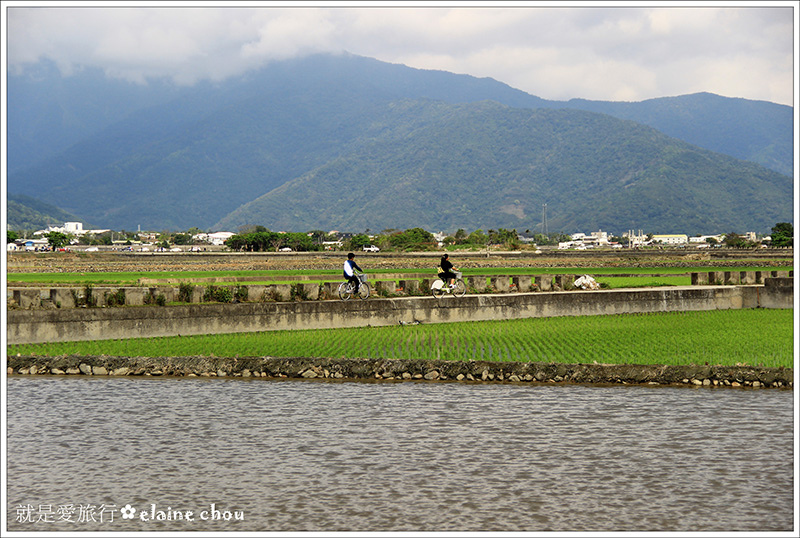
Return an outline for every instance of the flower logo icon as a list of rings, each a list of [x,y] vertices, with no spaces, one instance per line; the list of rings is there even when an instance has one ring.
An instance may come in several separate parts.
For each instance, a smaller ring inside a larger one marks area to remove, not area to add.
[[[128,504],[124,506],[126,507],[121,508],[120,512],[123,519],[133,519],[136,511],[136,509],[130,506],[132,505]]]

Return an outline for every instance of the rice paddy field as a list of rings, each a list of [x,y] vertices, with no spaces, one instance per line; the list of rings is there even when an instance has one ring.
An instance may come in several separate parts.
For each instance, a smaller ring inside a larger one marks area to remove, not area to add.
[[[649,364],[707,364],[793,367],[794,350],[793,310],[731,310],[725,311],[527,319],[523,320],[347,329],[276,331],[238,334],[171,337],[8,346],[7,353],[42,355],[194,356],[236,357],[241,356],[428,359]],[[9,257],[7,285],[137,286],[141,278],[165,279],[202,285],[210,278],[227,278],[233,282],[215,282],[215,286],[236,285],[235,279],[247,279],[242,284],[291,283],[304,276],[306,282],[337,281],[341,276],[341,256],[271,257],[147,257],[74,255],[70,258],[54,255]],[[690,285],[690,272],[711,271],[792,271],[792,255],[765,259],[701,260],[689,257],[643,259],[639,257],[554,259],[544,257],[515,260],[450,254],[465,276],[564,274],[591,274],[605,289]],[[383,275],[435,275],[436,257],[404,258],[359,256],[359,263],[375,282]]]
[[[196,356],[241,357],[250,356],[474,360],[625,364],[703,364],[736,366],[793,367],[793,310],[752,309],[602,316],[539,318],[519,320],[314,330],[272,331],[253,333],[18,345],[8,347],[8,354],[51,356],[61,355],[159,356]]]

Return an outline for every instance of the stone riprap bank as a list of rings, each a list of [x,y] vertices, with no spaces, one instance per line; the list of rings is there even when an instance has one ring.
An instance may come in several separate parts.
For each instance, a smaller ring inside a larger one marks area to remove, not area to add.
[[[67,356],[55,357],[16,356],[8,358],[7,374],[12,375],[73,375],[96,376],[177,376],[214,378],[269,379],[293,378],[315,380],[450,381],[474,382],[614,384],[643,385],[678,385],[703,387],[760,388],[793,389],[793,369],[739,366],[570,364],[558,363],[376,359],[329,359],[250,357],[222,358],[196,357],[167,357],[157,358],[94,356]]]

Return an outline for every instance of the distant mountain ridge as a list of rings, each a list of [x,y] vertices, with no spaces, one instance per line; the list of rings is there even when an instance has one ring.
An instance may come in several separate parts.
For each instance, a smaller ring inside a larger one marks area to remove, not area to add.
[[[80,221],[78,217],[63,211],[57,207],[23,195],[10,195],[7,200],[8,216],[7,226],[9,230],[37,230],[46,228],[51,225],[61,226],[66,222]],[[90,223],[85,223],[88,227]]]
[[[320,209],[285,205],[260,213],[253,209],[307,183],[309,174],[326,179],[337,165],[352,170],[356,156],[373,159],[364,168],[404,164],[406,171],[392,174],[398,182],[449,161],[454,169],[441,174],[450,178],[460,166],[449,157],[468,147],[480,154],[479,140],[507,140],[502,131],[518,132],[516,121],[562,122],[569,116],[530,114],[541,109],[594,109],[581,118],[602,113],[631,120],[612,124],[623,132],[647,121],[674,138],[701,140],[705,146],[727,146],[736,157],[770,162],[772,170],[792,170],[792,108],[774,104],[699,94],[634,103],[611,103],[586,101],[552,102],[535,97],[493,80],[435,71],[423,71],[354,56],[320,56],[274,64],[240,79],[182,89],[160,87],[142,90],[126,110],[118,110],[106,120],[86,102],[71,105],[88,112],[68,116],[88,121],[80,131],[82,139],[65,149],[33,149],[37,130],[25,122],[25,112],[36,109],[17,91],[11,89],[17,78],[9,76],[9,152],[9,163],[26,161],[20,148],[26,144],[28,155],[52,155],[32,166],[9,168],[8,192],[25,193],[110,229],[180,229],[259,224],[278,229],[294,212],[302,215],[293,225],[300,231],[319,221]],[[786,215],[782,220],[791,220],[791,179],[743,162],[736,164],[713,157],[714,166],[723,166],[729,176],[776,204],[753,212]],[[525,200],[523,209],[501,203],[494,217],[475,207],[465,207],[475,218],[461,227],[495,227],[509,221],[508,215],[525,215],[519,225],[531,229],[538,224],[540,197]],[[763,222],[745,210],[733,215],[713,199],[710,206],[693,210],[706,216],[692,220],[698,226],[760,227],[766,231],[776,222]],[[461,132],[448,128],[441,115],[469,117],[461,103],[475,103],[492,100],[506,107],[479,106],[479,121],[494,125],[502,115],[507,125],[495,130],[463,123]],[[691,210],[685,207],[660,214],[629,203],[624,219],[637,226],[675,227],[684,225],[663,220]],[[592,230],[604,218],[578,204],[566,202],[561,208],[563,225]],[[560,155],[560,162],[551,164],[553,177],[569,178],[570,184],[593,167],[591,159],[576,165],[563,148],[551,150]],[[424,133],[441,148],[439,155],[404,137],[418,136],[426,122],[440,126],[441,134]],[[463,190],[480,189],[481,169],[460,175]],[[407,206],[404,214],[433,224],[424,199],[417,207]],[[609,212],[619,206],[613,199],[625,199],[627,187],[607,192]],[[600,145],[601,139],[589,131],[575,132],[553,125],[554,132],[562,130]],[[506,162],[506,168],[491,168],[497,177],[509,176],[519,163]],[[387,202],[388,208],[374,208],[374,214],[388,215],[396,203]],[[62,109],[70,111],[70,99],[55,92],[63,100]],[[509,107],[528,110],[527,114],[508,114]],[[39,123],[52,127],[59,122],[51,117]],[[527,159],[542,160],[543,154],[525,153]],[[606,122],[585,121],[584,129],[593,123],[609,128]],[[686,145],[682,152],[707,153]],[[407,159],[411,147],[421,158]],[[102,79],[94,79],[98,89],[105,89]],[[530,186],[518,190],[533,197]],[[539,192],[552,187],[539,182]],[[737,191],[738,185],[726,185],[726,190]],[[382,160],[373,152],[382,146]],[[67,137],[51,135],[63,144]],[[639,173],[629,168],[622,176]],[[310,191],[299,199],[314,198]],[[626,160],[638,161],[626,151]],[[626,140],[604,133],[608,139]],[[731,174],[737,168],[747,174]],[[399,221],[387,227],[403,227]]]
[[[215,228],[233,228],[270,214],[274,229],[330,229],[334,223],[351,230],[421,227],[432,230],[483,229],[502,227],[523,230],[539,225],[543,203],[547,203],[549,229],[572,230],[588,229],[621,230],[643,226],[655,233],[670,233],[676,230],[727,229],[737,222],[747,222],[756,229],[769,230],[791,207],[792,179],[759,166],[697,148],[640,124],[578,110],[516,109],[489,102],[453,106],[437,102],[409,101],[395,104],[377,124],[391,123],[395,129],[367,134],[368,142],[239,208],[216,224]]]
[[[792,108],[767,102],[733,98],[725,98],[705,92],[695,94],[654,99],[634,103],[622,102],[592,101],[573,99],[563,104],[563,108],[571,108],[601,113],[651,126],[668,135],[707,149],[759,164],[788,176],[793,175],[793,136],[787,136],[793,129]]]

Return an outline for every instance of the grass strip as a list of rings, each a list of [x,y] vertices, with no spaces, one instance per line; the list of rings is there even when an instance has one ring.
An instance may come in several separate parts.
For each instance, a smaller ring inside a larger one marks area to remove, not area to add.
[[[51,356],[70,355],[151,356],[192,356],[241,357],[248,356],[478,360],[627,364],[663,364],[678,365],[701,364],[736,366],[793,367],[793,310],[744,309],[731,310],[543,318],[516,320],[333,329],[272,331],[251,333],[14,345],[7,347],[8,354]]]
[[[120,285],[135,285],[140,278],[161,279],[176,279],[189,282],[193,279],[220,277],[245,277],[264,276],[264,282],[284,283],[279,277],[310,275],[330,276],[335,281],[341,274],[341,270],[236,270],[139,272],[29,273],[7,273],[8,285],[18,283]],[[693,266],[689,267],[504,267],[488,268],[465,268],[463,276],[494,275],[586,274],[593,275],[635,274],[644,276],[656,274],[675,275],[686,275],[692,272],[719,271],[788,271],[794,269],[788,266],[752,267],[722,267]],[[416,274],[428,272],[428,268],[372,269],[365,264],[364,268],[368,274],[378,275],[387,273],[400,274],[407,273]],[[430,269],[431,277],[436,277],[434,262]]]
[[[691,285],[691,276],[653,276],[643,275],[639,277],[597,277],[595,280],[601,285],[605,284],[609,288],[614,289],[644,287],[677,286],[687,286]]]
[[[179,279],[183,281],[190,281],[194,279],[220,277],[243,277],[264,276],[265,280],[272,280],[280,276],[298,276],[307,274],[320,275],[330,274],[335,275],[341,274],[341,271],[298,270],[292,271],[248,270],[229,271],[222,270],[218,271],[183,271],[149,272],[96,272],[74,273],[7,273],[7,281],[12,286],[14,282],[29,283],[65,283],[82,284],[86,283],[101,284],[135,285],[140,278],[157,279]]]

